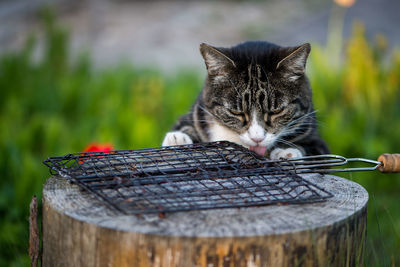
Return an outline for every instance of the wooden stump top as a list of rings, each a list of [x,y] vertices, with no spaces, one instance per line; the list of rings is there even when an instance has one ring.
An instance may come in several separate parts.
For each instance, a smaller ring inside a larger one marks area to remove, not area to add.
[[[281,205],[273,205],[258,207],[221,209],[183,212],[167,213],[163,219],[156,214],[138,216],[122,214],[107,207],[91,194],[83,191],[66,179],[56,176],[50,177],[43,188],[43,201],[50,207],[58,212],[76,220],[102,227],[129,232],[146,234],[191,237],[238,237],[261,236],[291,233],[323,227],[341,222],[366,209],[368,194],[363,187],[351,181],[332,175],[311,174],[313,175],[301,175],[306,179],[325,189],[335,196],[324,202],[309,204]]]

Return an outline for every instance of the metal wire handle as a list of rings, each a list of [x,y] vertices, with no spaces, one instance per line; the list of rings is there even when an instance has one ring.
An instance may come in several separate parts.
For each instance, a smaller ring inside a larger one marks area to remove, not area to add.
[[[324,173],[342,172],[363,171],[373,171],[377,169],[384,173],[400,173],[400,154],[383,154],[379,157],[377,161],[363,158],[346,158],[342,156],[330,154],[325,155],[305,156],[305,157],[289,159],[280,162],[280,164],[289,170],[294,170],[298,173],[311,173],[315,172]],[[343,166],[351,162],[360,162],[369,164],[373,165],[369,167],[345,168],[333,169],[330,167]]]

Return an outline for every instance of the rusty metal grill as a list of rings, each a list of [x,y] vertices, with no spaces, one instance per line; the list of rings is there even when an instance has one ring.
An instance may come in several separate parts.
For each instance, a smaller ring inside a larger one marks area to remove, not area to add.
[[[227,142],[214,142],[189,145],[145,149],[102,152],[75,153],[60,157],[51,157],[43,162],[49,167],[52,174],[58,174],[69,179],[85,190],[95,194],[101,201],[126,214],[139,214],[223,208],[255,206],[273,204],[292,204],[321,202],[333,195],[296,174],[296,169],[290,161],[284,162],[269,161],[238,145]]]

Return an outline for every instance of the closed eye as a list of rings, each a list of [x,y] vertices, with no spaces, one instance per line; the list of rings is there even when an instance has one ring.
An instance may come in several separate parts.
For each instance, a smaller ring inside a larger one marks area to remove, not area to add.
[[[248,115],[245,113],[241,111],[232,110],[228,110],[231,114],[232,115],[236,117],[241,121],[244,123],[247,123],[249,119]]]
[[[281,109],[275,109],[271,110],[267,113],[265,113],[264,118],[264,120],[267,124],[270,123],[276,119],[276,118],[280,117],[285,113],[285,109],[283,108],[279,108]]]
[[[239,116],[244,116],[244,112],[240,111],[230,110],[229,111],[232,115]]]
[[[271,110],[271,115],[277,115],[283,112],[285,110],[282,108],[278,109]]]

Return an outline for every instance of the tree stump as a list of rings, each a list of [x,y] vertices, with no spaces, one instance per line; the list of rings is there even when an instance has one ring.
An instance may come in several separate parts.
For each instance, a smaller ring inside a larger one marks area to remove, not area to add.
[[[353,182],[331,175],[302,175],[306,179],[331,192],[334,196],[326,201],[314,204],[274,205],[260,207],[223,209],[168,213],[164,217],[156,215],[128,216],[109,209],[92,195],[83,191],[63,178],[56,176],[49,178],[43,189],[43,266],[169,266],[189,267],[194,266],[330,266],[349,266],[362,265],[361,261],[365,242],[368,194],[364,188]]]

